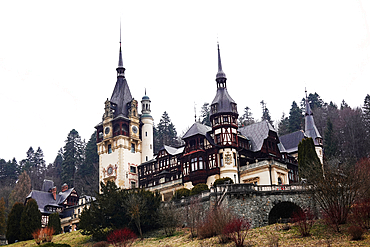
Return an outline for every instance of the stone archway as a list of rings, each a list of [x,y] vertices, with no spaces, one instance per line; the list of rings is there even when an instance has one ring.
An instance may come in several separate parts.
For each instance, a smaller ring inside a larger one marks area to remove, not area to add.
[[[285,223],[289,222],[294,213],[297,212],[302,211],[302,208],[297,205],[294,203],[284,201],[286,202],[281,202],[275,205],[271,210],[268,217],[268,224],[274,224],[279,222],[281,223]]]

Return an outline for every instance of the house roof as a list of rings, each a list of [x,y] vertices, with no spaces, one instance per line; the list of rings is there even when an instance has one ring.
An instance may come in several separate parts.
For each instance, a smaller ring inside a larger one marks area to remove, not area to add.
[[[162,149],[165,149],[170,155],[174,155],[181,154],[183,152],[184,148],[184,147],[177,148],[165,145],[164,145]]]
[[[128,115],[128,105],[132,100],[133,99],[127,82],[125,77],[118,76],[116,84],[110,100],[113,103],[117,105],[117,107],[114,116],[115,117],[122,115],[122,116],[127,117]]]
[[[208,131],[212,130],[212,128],[206,125],[200,124],[202,123],[195,122],[189,129],[182,138],[183,139],[185,139],[192,136],[200,134],[201,135],[205,136]]]
[[[286,135],[280,136],[279,139],[281,143],[284,147],[287,153],[293,153],[298,151],[298,145],[301,140],[305,138],[305,134],[304,132],[300,130]]]
[[[264,140],[268,137],[269,133],[269,131],[273,131],[276,132],[272,125],[267,121],[260,121],[262,122],[255,123],[238,129],[241,134],[245,137],[249,139],[251,144],[251,150],[255,152],[261,150]]]
[[[38,207],[41,213],[49,213],[51,212],[45,210],[45,207],[48,206],[59,207],[63,207],[63,205],[62,205],[74,189],[75,188],[72,188],[65,191],[66,192],[61,192],[58,194],[56,194],[56,199],[54,200],[53,194],[50,192],[34,190],[33,189],[27,197],[27,199],[30,198],[35,199],[38,205]]]

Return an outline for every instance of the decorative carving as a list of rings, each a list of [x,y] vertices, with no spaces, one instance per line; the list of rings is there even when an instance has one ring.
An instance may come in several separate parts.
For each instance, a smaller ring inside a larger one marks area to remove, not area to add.
[[[225,155],[225,162],[227,165],[231,165],[232,163],[232,156],[228,151]]]

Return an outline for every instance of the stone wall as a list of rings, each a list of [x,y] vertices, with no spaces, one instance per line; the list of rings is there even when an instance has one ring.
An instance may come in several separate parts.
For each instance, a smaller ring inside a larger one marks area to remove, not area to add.
[[[250,220],[252,227],[259,227],[268,225],[270,213],[275,206],[289,205],[303,209],[310,208],[315,212],[317,211],[316,205],[309,190],[306,186],[257,186],[250,184],[233,184],[231,185],[227,185],[212,187],[210,191],[206,191],[199,195],[175,201],[174,203],[179,209],[183,217],[184,225],[188,225],[187,220],[189,217],[190,212],[194,214],[193,210],[199,210],[199,218],[204,217],[206,213],[216,205],[223,206],[229,209],[235,214]]]

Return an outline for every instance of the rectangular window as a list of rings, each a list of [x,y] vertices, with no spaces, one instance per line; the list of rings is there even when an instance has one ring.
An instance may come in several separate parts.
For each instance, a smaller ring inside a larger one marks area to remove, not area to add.
[[[220,157],[220,166],[223,167],[223,155],[221,152]]]
[[[110,143],[108,146],[108,152],[109,154],[112,153],[112,148]]]
[[[134,166],[130,166],[130,172],[132,173],[136,173],[136,167]]]
[[[135,145],[133,142],[131,145],[131,153],[135,153]]]

